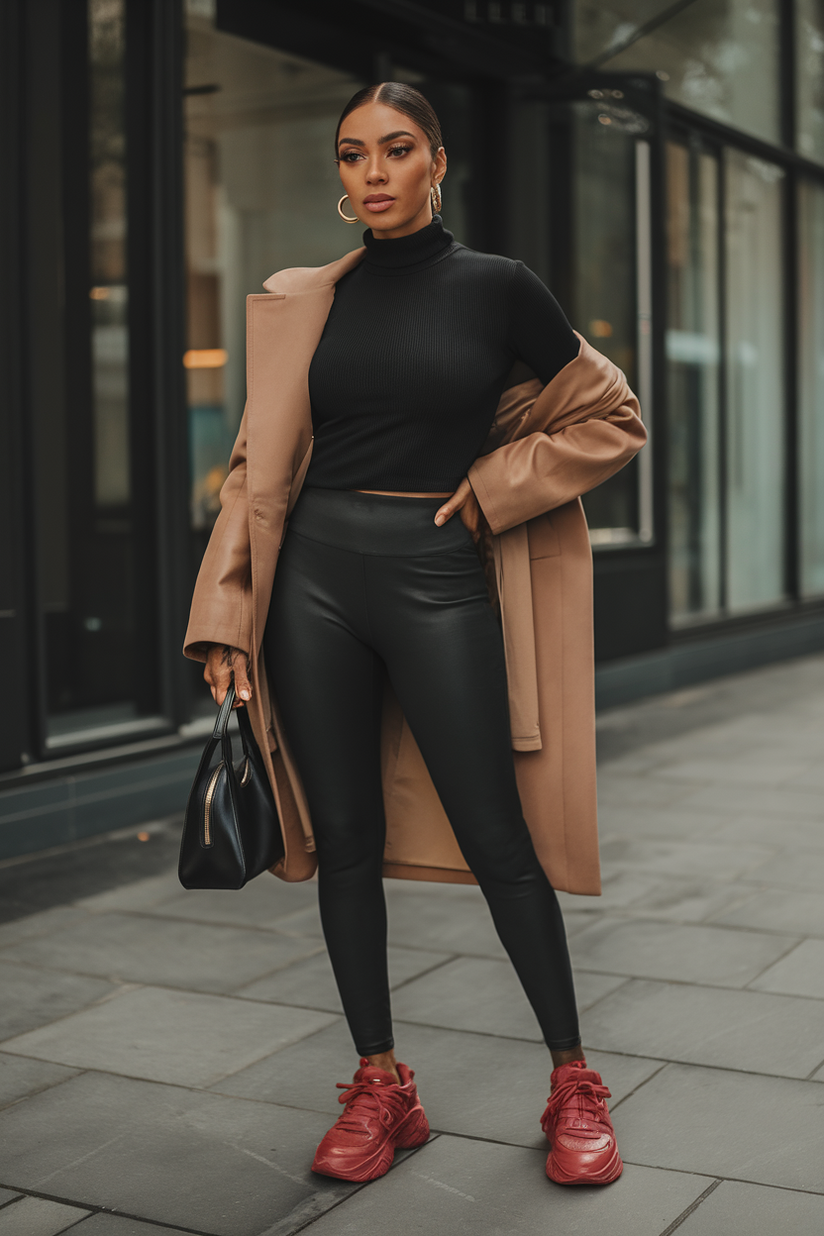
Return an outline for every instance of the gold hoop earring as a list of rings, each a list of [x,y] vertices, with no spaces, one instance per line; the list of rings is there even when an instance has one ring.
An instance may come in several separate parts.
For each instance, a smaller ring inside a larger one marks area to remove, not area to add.
[[[442,207],[442,196],[440,186],[436,184],[431,187],[430,193],[432,209],[434,214],[440,214]]]
[[[337,205],[338,213],[342,220],[348,223],[358,223],[359,221],[358,216],[350,217],[345,214],[342,208],[343,201],[347,200],[348,195],[344,194],[339,201]]]

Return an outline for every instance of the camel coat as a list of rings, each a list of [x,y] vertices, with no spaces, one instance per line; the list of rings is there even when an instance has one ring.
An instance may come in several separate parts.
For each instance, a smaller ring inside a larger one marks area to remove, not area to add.
[[[580,352],[545,386],[533,377],[510,386],[501,398],[485,447],[467,474],[492,533],[484,547],[491,604],[500,611],[506,654],[513,752],[522,806],[539,858],[555,888],[585,894],[600,893],[596,803],[591,550],[580,497],[624,466],[646,442],[638,402],[620,369],[580,337]],[[197,577],[184,653],[203,662],[210,642],[239,647],[250,656],[253,693],[249,715],[268,770],[283,827],[285,855],[273,873],[291,882],[311,878],[317,865],[308,806],[266,674],[261,646],[280,547],[311,457],[313,439],[307,373],[333,301],[336,281],[361,260],[364,248],[322,267],[288,269],[265,281],[266,293],[247,298],[247,403],[221,495],[221,509]],[[398,702],[386,684],[382,736],[383,785],[387,827],[384,874],[405,878],[469,883],[473,881]]]

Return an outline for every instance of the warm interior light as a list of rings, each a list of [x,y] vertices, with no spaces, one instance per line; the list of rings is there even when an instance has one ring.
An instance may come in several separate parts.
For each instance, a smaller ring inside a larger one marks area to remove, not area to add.
[[[611,337],[613,330],[611,322],[601,319],[595,319],[590,321],[590,330],[593,336],[601,338]]]
[[[107,286],[95,286],[90,289],[89,295],[92,300],[105,300],[109,298],[110,290]]]
[[[147,831],[142,831],[137,833],[137,839],[141,842],[148,842],[150,839],[150,835]]]
[[[188,369],[200,369],[219,368],[225,366],[228,360],[228,352],[224,349],[217,348],[213,349],[192,349],[184,353],[183,360],[184,367]]]

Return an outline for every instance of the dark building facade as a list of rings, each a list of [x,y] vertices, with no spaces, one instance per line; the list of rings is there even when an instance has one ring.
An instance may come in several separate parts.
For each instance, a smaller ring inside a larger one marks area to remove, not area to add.
[[[0,627],[7,670],[7,703],[0,726],[0,858],[180,809],[213,708],[197,668],[179,655],[193,579],[208,536],[244,398],[244,302],[274,269],[329,261],[357,243],[360,233],[340,222],[332,137],[341,106],[361,84],[391,78],[417,84],[440,112],[449,159],[442,214],[458,240],[523,260],[551,286],[576,329],[623,368],[641,400],[651,442],[632,465],[585,499],[595,557],[598,690],[602,706],[824,646],[824,0],[560,0],[544,3],[473,0],[133,0],[7,0],[0,10],[1,225]]]

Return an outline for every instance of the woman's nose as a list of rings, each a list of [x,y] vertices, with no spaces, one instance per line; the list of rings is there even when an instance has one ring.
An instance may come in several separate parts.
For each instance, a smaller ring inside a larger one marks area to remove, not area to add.
[[[367,182],[371,184],[383,182],[386,178],[383,170],[376,162],[367,166],[366,175]]]

